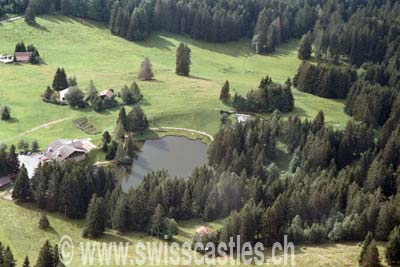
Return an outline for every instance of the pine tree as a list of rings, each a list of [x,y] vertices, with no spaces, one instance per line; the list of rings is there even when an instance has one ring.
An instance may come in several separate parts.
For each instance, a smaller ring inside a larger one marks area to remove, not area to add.
[[[400,226],[398,226],[393,229],[389,237],[389,240],[386,249],[385,256],[388,263],[392,265],[400,264]]]
[[[6,121],[10,120],[11,118],[11,111],[9,107],[8,106],[4,106],[2,107],[1,108],[1,120]]]
[[[35,267],[53,267],[55,262],[55,257],[53,249],[48,240],[47,240],[42,247],[39,253],[39,254]]]
[[[5,250],[3,255],[4,261],[3,266],[6,267],[15,267],[16,265],[16,260],[15,260],[11,250],[9,246],[7,246],[6,250]]]
[[[224,85],[221,90],[220,96],[220,100],[224,102],[225,102],[229,101],[231,96],[230,93],[230,88],[229,81],[226,81]]]
[[[360,266],[363,267],[382,267],[379,256],[379,252],[377,248],[374,240],[373,240],[368,247],[363,261]]]
[[[95,195],[94,194],[90,202],[86,216],[86,224],[83,232],[83,236],[89,238],[96,238],[100,236],[105,230],[106,226],[106,219],[105,206],[104,199]]]
[[[128,113],[127,118],[126,130],[131,132],[142,131],[147,129],[149,124],[147,120],[146,116],[144,112],[141,108],[140,106],[134,106],[130,112]]]
[[[0,243],[0,266],[4,266],[4,248],[1,242]]]
[[[103,142],[102,148],[103,152],[107,152],[108,146],[108,145],[112,140],[112,138],[109,132],[107,131],[105,131],[102,136],[102,144]]]
[[[68,88],[68,83],[67,76],[64,69],[57,68],[56,73],[53,80],[52,87],[54,90],[59,91],[63,90],[67,88]]]
[[[47,86],[47,87],[42,97],[47,100],[50,100],[53,93],[53,91],[50,86]]]
[[[163,208],[159,203],[156,208],[153,216],[151,217],[150,234],[159,237],[162,235],[163,229],[164,216],[165,212]]]
[[[190,71],[191,59],[191,51],[187,44],[180,43],[179,47],[177,48],[176,55],[176,74],[184,76],[189,76]]]
[[[308,33],[304,35],[303,36],[300,43],[298,51],[298,58],[301,60],[307,60],[311,58],[312,48],[312,44],[311,35],[312,34]]]
[[[149,81],[153,79],[154,77],[152,65],[148,57],[146,57],[143,62],[142,62],[140,67],[139,76],[138,76],[140,80],[145,81]]]
[[[39,228],[44,230],[49,228],[50,226],[49,220],[48,219],[45,213],[42,213],[39,221]]]
[[[367,250],[369,246],[373,239],[372,237],[372,233],[370,232],[368,232],[368,233],[364,240],[362,244],[362,248],[361,251],[359,258],[359,264],[361,265],[363,261],[364,263],[365,256],[367,252]]]
[[[34,24],[36,22],[35,17],[36,16],[35,13],[34,9],[30,6],[28,6],[28,7],[25,11],[24,18],[26,23],[32,25],[30,24]]]
[[[23,266],[21,267],[30,267],[30,262],[28,256],[26,256],[24,260]]]
[[[21,201],[23,202],[32,200],[33,196],[27,171],[27,170],[24,165],[22,165],[19,172],[14,184],[14,188],[12,194],[12,198],[16,201]]]
[[[15,145],[11,145],[9,151],[7,159],[7,164],[8,172],[11,174],[17,174],[19,170],[19,165],[20,165],[18,157],[18,154],[16,153],[16,149]]]
[[[127,229],[127,208],[126,199],[124,195],[121,195],[118,200],[116,204],[115,209],[112,216],[112,228],[117,230],[121,232],[125,232]]]

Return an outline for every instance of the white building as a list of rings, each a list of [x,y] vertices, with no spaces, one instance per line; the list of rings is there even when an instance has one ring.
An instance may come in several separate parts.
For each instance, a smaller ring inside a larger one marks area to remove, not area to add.
[[[251,115],[243,114],[236,114],[237,118],[237,122],[240,123],[244,123],[250,119],[251,119]]]
[[[68,101],[66,100],[66,96],[68,93],[70,89],[71,88],[66,88],[68,89],[65,89],[61,91],[60,91],[59,95],[60,93],[60,103],[63,104],[68,104]]]

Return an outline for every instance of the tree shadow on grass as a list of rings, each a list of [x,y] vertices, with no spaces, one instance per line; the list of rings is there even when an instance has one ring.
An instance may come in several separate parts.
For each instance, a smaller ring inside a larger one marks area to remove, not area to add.
[[[171,51],[175,50],[176,46],[176,45],[164,38],[163,37],[160,33],[153,33],[144,41],[139,41],[134,43],[138,45],[147,48],[155,48],[166,51]]]
[[[31,23],[28,25],[36,29],[41,31],[50,32],[46,26],[41,25],[36,22],[32,23]]]
[[[60,237],[59,233],[53,228],[55,227],[50,226],[46,229],[43,229],[41,230],[46,232],[57,236]],[[50,223],[51,225],[51,222]]]
[[[195,76],[189,75],[191,76],[188,76],[188,78],[197,80],[208,81],[212,81],[211,79]]]
[[[65,23],[78,23],[85,26],[92,28],[105,29],[107,29],[107,25],[103,23],[98,22],[88,19],[71,17],[63,16],[45,15],[40,17],[44,20],[46,20],[56,24]]]
[[[20,121],[16,118],[12,117],[10,119],[5,121],[7,124],[12,124],[17,123]]]

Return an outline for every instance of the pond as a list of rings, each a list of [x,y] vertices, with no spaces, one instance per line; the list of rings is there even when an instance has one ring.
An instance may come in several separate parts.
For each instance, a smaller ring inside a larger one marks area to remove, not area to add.
[[[153,171],[166,169],[171,177],[189,177],[195,168],[205,165],[208,161],[207,156],[207,145],[198,140],[192,140],[185,137],[169,136],[158,139],[145,141],[141,150],[138,154],[138,158],[133,163],[131,173],[125,177],[121,179],[122,188],[127,191],[131,187],[138,187],[143,179],[143,177]]]

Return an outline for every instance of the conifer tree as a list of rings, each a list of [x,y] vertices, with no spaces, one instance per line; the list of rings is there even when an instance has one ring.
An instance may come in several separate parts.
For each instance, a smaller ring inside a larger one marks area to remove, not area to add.
[[[49,228],[50,226],[49,220],[48,219],[45,213],[42,213],[39,221],[39,228],[44,230]]]
[[[0,266],[3,266],[4,262],[4,248],[1,242],[0,243]]]
[[[230,101],[229,100],[231,96],[230,93],[230,88],[229,81],[226,81],[224,85],[221,90],[220,96],[220,100],[224,102]]]
[[[30,6],[28,6],[28,7],[25,11],[24,18],[26,23],[29,24],[34,24],[36,22],[35,17],[35,13],[34,9]]]
[[[363,267],[380,267],[382,266],[381,263],[379,256],[379,252],[377,248],[374,240],[373,240],[368,247],[366,253],[362,262],[360,266]]]
[[[147,56],[141,64],[139,74],[139,79],[143,81],[149,81],[153,79],[154,77],[152,65],[148,57]]]
[[[112,228],[117,230],[121,232],[125,232],[127,229],[127,208],[126,199],[124,195],[121,195],[118,200],[116,204],[115,209],[112,216]]]
[[[364,240],[362,244],[362,247],[359,259],[359,264],[361,265],[363,262],[365,258],[366,253],[369,246],[373,239],[372,237],[372,233],[370,232],[368,232],[368,233]]]
[[[176,74],[184,76],[189,76],[190,71],[191,59],[191,51],[187,44],[181,43],[177,49],[176,54]]]
[[[106,215],[105,211],[106,207],[105,206],[104,199],[100,197],[97,197],[95,193],[92,198],[89,204],[88,211],[86,215],[86,225],[83,232],[83,236],[89,238],[96,238],[102,234],[105,230],[106,226]]]
[[[11,111],[9,107],[8,106],[4,106],[2,107],[1,108],[1,120],[6,121],[10,120],[11,118]]]
[[[68,87],[68,83],[67,76],[64,69],[57,68],[56,73],[53,80],[52,87],[54,90],[59,91],[66,89]]]
[[[32,200],[33,196],[27,171],[27,170],[24,165],[22,165],[19,172],[14,184],[14,188],[12,194],[12,198],[16,201],[21,201],[23,202]]]
[[[126,130],[129,131],[133,132],[138,131],[142,131],[147,129],[149,124],[147,120],[147,118],[144,112],[141,108],[140,106],[134,106],[130,112],[128,113],[127,118]]]
[[[16,265],[16,260],[15,260],[11,250],[9,246],[8,245],[4,252],[3,256],[4,260],[3,266],[6,267],[15,267]]]
[[[53,249],[48,240],[47,240],[42,247],[39,253],[39,254],[35,267],[50,267],[54,266],[55,261],[55,257]]]
[[[160,237],[163,231],[163,227],[164,217],[165,212],[163,208],[159,203],[156,208],[153,216],[151,217],[150,234]]]
[[[389,237],[389,239],[386,250],[385,255],[387,262],[392,265],[400,264],[400,226],[398,226],[393,229]]]
[[[312,48],[312,44],[311,35],[312,34],[308,33],[304,35],[303,36],[300,43],[298,51],[298,58],[301,60],[307,60],[311,58]]]
[[[21,267],[30,267],[30,262],[28,256],[26,256],[24,260],[23,266]]]

